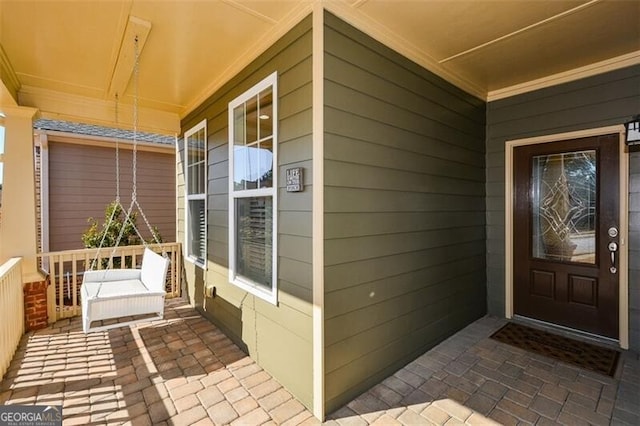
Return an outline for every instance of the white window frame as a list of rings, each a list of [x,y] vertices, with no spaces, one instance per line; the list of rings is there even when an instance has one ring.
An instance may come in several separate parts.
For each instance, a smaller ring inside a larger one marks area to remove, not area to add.
[[[272,304],[277,305],[278,299],[278,272],[277,268],[278,260],[278,251],[277,247],[278,237],[277,229],[278,215],[277,191],[278,187],[278,110],[277,71],[270,75],[230,102],[228,106],[229,186],[229,281],[240,288]],[[271,188],[264,188],[244,190],[235,190],[234,185],[234,109],[269,87],[272,87],[272,113],[273,163],[272,184]],[[236,215],[235,200],[239,198],[248,198],[252,197],[272,197],[272,275],[271,290],[248,279],[237,275],[236,254],[236,228],[235,219]]]
[[[208,239],[207,196],[207,175],[208,163],[207,159],[208,155],[207,142],[207,120],[205,119],[184,133],[184,187],[185,209],[185,259],[204,269],[206,266]],[[189,166],[188,137],[204,129],[204,185],[205,193],[189,194]],[[204,200],[205,224],[204,223],[205,233],[205,240],[203,262],[191,253],[191,242],[190,231],[191,217],[190,213],[189,202],[195,200]]]

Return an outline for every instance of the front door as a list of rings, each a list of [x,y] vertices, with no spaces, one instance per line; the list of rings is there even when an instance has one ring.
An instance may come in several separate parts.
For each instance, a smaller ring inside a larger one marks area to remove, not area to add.
[[[619,234],[619,135],[615,134],[516,147],[514,151],[514,190],[513,244],[514,314],[617,339],[619,334],[618,319]]]

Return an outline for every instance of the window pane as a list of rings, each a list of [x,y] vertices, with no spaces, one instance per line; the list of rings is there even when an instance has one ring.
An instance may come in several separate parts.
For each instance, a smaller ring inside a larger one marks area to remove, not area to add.
[[[206,251],[206,223],[205,200],[189,200],[188,204],[189,208],[189,216],[190,220],[189,225],[189,255],[194,256],[199,262],[204,262],[204,259]]]
[[[597,179],[596,154],[594,150],[539,156],[533,158],[532,192],[533,196],[532,216],[533,222],[533,256],[537,258],[560,261],[567,261],[594,264],[596,259],[596,242],[595,227],[597,218],[596,185]]]
[[[257,189],[260,182],[260,187],[271,187],[273,179],[272,172],[273,166],[272,139],[247,146],[240,146],[236,145],[234,148],[234,190]]]
[[[272,221],[273,213],[271,197],[252,197],[236,199],[236,271],[237,275],[268,288],[272,288],[272,243],[273,239],[272,230]]]
[[[258,108],[257,97],[253,97],[246,102],[246,144],[249,144],[258,140],[258,132],[257,128],[258,122]]]
[[[260,171],[259,169],[260,177],[260,188],[272,187],[273,183],[273,139],[268,139],[260,142],[259,147],[260,147],[259,151]]]
[[[234,146],[234,190],[255,189],[258,187],[259,170],[259,159],[256,154],[257,148],[256,146]]]
[[[270,87],[259,94],[260,110],[259,120],[260,124],[259,129],[260,130],[259,137],[261,139],[272,136],[273,132],[273,102],[272,87]]]
[[[189,136],[187,140],[187,165],[188,177],[187,188],[188,194],[197,194],[204,193],[205,189],[205,184],[204,179],[205,175],[204,171],[205,163],[205,151],[206,147],[205,140],[206,135],[203,128],[192,135]]]
[[[234,144],[239,145],[237,144],[244,145],[245,143],[245,135],[244,131],[245,127],[244,112],[244,103],[234,109]]]

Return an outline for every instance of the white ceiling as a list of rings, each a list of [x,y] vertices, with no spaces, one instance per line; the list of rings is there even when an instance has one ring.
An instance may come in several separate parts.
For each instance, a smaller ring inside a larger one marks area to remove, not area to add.
[[[4,61],[3,81],[7,82],[7,62],[13,70],[20,86],[19,104],[38,107],[46,115],[90,121],[104,121],[113,111],[110,89],[119,55],[131,55],[132,43],[123,39],[130,16],[149,23],[151,27],[140,55],[139,92],[142,118],[148,127],[166,133],[176,131],[176,122],[312,10],[312,0],[240,0],[168,1],[158,0],[64,1],[0,0],[0,62]],[[640,0],[495,0],[318,0],[334,13],[388,45],[475,95],[486,99],[550,76],[590,67],[596,71],[640,62]],[[124,109],[132,101],[133,87],[130,80],[126,90],[120,97]]]

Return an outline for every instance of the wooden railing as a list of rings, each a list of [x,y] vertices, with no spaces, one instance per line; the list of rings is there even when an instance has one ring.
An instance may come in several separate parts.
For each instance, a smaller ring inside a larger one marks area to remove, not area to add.
[[[13,258],[0,266],[0,381],[8,368],[22,336],[24,333],[24,299],[22,279],[22,262],[21,258]]]
[[[65,318],[81,315],[80,301],[80,288],[84,271],[90,269],[90,264],[95,263],[94,269],[119,268],[135,268],[140,266],[145,245],[116,247],[115,252],[113,248],[71,250],[38,254],[42,269],[48,273],[51,284],[49,288],[47,300],[48,305],[49,323]],[[165,288],[168,298],[179,297],[181,293],[182,263],[181,248],[180,243],[151,244],[147,247],[159,253],[166,253],[171,261],[167,275],[167,280]]]

